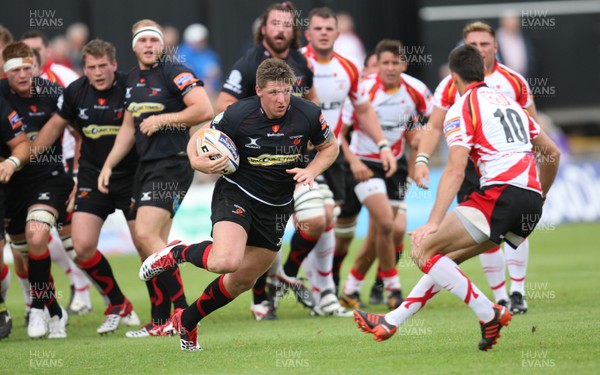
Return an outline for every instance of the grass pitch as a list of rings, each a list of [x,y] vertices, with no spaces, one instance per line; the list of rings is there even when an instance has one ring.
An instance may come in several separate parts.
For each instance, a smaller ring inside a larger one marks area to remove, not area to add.
[[[448,292],[442,292],[389,340],[380,344],[359,331],[351,318],[313,317],[288,295],[278,311],[279,321],[255,322],[249,312],[250,294],[246,293],[224,308],[205,319],[199,329],[199,339],[204,351],[192,353],[180,352],[177,337],[124,338],[126,327],[122,327],[113,335],[101,337],[94,331],[101,322],[104,307],[98,294],[93,292],[94,312],[82,317],[71,317],[66,340],[29,340],[23,318],[24,305],[19,285],[14,274],[7,304],[15,322],[10,338],[0,341],[0,374],[43,373],[164,374],[261,374],[265,373],[348,374],[406,373],[437,374],[544,372],[597,373],[600,362],[600,277],[597,241],[598,223],[560,226],[537,232],[532,236],[528,278],[529,313],[514,317],[510,326],[502,330],[502,337],[492,351],[485,353],[477,349],[480,332],[477,318],[462,302]],[[122,289],[134,305],[143,322],[149,321],[149,306],[145,285],[137,279],[139,260],[135,257],[124,256],[109,258]],[[192,302],[216,276],[187,265],[182,267],[188,302]],[[398,265],[406,295],[422,274],[405,256]],[[486,294],[491,295],[478,260],[473,259],[460,266]],[[66,305],[69,295],[66,278],[53,264],[60,302]],[[373,276],[372,271],[366,278],[363,297],[366,301]],[[384,306],[370,306],[367,311],[385,312]],[[351,254],[343,269],[344,276],[351,264]],[[355,241],[352,252],[359,247]]]

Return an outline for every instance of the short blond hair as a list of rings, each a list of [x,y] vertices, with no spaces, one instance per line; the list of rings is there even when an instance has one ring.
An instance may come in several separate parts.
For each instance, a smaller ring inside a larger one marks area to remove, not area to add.
[[[489,25],[480,21],[476,21],[468,24],[464,27],[463,32],[463,39],[466,39],[467,35],[472,32],[486,32],[490,34],[494,39],[496,39],[496,35],[494,29]]]
[[[258,66],[256,74],[256,83],[258,87],[262,89],[266,87],[269,82],[280,82],[292,85],[296,82],[296,76],[293,70],[285,61],[278,58],[270,58],[265,60]]]
[[[132,36],[141,28],[146,26],[150,26],[158,28],[163,34],[163,30],[161,26],[156,22],[150,19],[143,19],[133,24],[132,29]]]

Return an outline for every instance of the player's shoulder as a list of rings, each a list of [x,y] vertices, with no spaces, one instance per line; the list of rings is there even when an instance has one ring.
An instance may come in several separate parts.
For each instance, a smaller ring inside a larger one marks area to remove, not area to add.
[[[448,75],[444,77],[436,87],[436,91],[439,92],[449,91],[453,85],[452,79],[450,74],[448,74]]]
[[[7,78],[1,78],[0,81],[0,96],[5,97],[7,96],[10,91],[10,87]]]
[[[128,73],[121,71],[116,71],[115,74],[115,80],[117,85],[125,85],[127,81],[128,75]]]
[[[292,95],[290,101],[290,105],[295,111],[300,113],[310,120],[318,117],[321,112],[320,107],[311,101],[303,98]]]
[[[521,74],[505,65],[501,63],[497,62],[496,69],[498,71],[503,74],[503,75],[512,77],[524,83],[526,82],[525,78]]]
[[[85,75],[80,77],[74,81],[65,88],[65,92],[76,92],[80,90],[84,87],[90,83],[88,79]]]
[[[403,81],[409,86],[413,88],[419,92],[422,93],[428,90],[427,86],[424,82],[417,78],[413,76],[409,75],[405,73],[402,73],[401,76]]]
[[[259,100],[258,96],[250,96],[237,101],[228,106],[225,112],[229,119],[234,119],[239,120],[243,119],[260,108]]]

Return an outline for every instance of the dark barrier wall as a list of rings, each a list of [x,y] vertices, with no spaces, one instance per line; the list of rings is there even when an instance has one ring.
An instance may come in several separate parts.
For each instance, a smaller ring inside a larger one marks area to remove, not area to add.
[[[31,26],[38,24],[40,29],[51,36],[65,32],[66,26],[79,20],[90,26],[92,37],[101,37],[116,44],[121,69],[127,70],[135,63],[130,44],[132,23],[143,18],[152,18],[160,23],[176,26],[182,31],[190,23],[201,22],[210,29],[210,44],[222,57],[222,68],[225,75],[237,58],[242,54],[243,46],[251,42],[250,30],[252,22],[273,1],[263,0],[176,0],[166,1],[150,0],[54,1],[31,0],[6,2],[1,8],[0,23],[9,28],[18,37]],[[536,72],[530,79],[540,108],[550,110],[576,108],[567,120],[587,112],[578,109],[592,109],[592,115],[582,115],[588,123],[600,123],[600,60],[600,11],[585,11],[577,13],[577,9],[591,3],[600,5],[600,1],[577,1],[570,14],[554,14],[548,10],[547,3],[569,3],[565,1],[529,2],[526,9],[515,0],[502,3],[513,3],[515,9],[540,13],[529,15],[529,27],[525,31],[535,45],[536,61]],[[446,61],[448,53],[461,37],[461,29],[469,20],[480,19],[496,26],[499,12],[467,19],[445,19],[450,12],[442,12],[442,20],[428,20],[423,14],[423,8],[453,5],[469,5],[468,9],[474,9],[481,4],[489,6],[489,2],[468,0],[448,1],[442,0],[404,1],[384,0],[352,1],[330,0],[295,0],[302,23],[312,7],[325,6],[347,11],[354,16],[357,31],[368,49],[373,49],[376,43],[384,37],[401,39],[406,44],[409,55],[409,73],[423,79],[433,91],[439,80],[438,68]]]
[[[2,7],[0,15],[0,23],[9,28],[17,38],[31,26],[39,25],[39,29],[51,36],[64,33],[67,26],[74,22],[80,21],[89,25],[92,37],[98,37],[111,41],[117,48],[121,69],[132,67],[134,60],[130,45],[132,23],[143,18],[151,18],[162,24],[174,25],[182,32],[187,25],[194,22],[201,22],[210,29],[210,43],[222,58],[223,70],[227,71],[242,53],[243,46],[251,40],[251,24],[273,1],[257,0],[253,1],[237,0],[176,0],[166,1],[152,0],[52,1],[30,0],[17,2],[6,2]],[[372,49],[379,40],[385,37],[398,38],[414,43],[418,42],[417,12],[416,1],[406,1],[400,2],[384,0],[358,1],[321,1],[297,0],[293,2],[299,10],[300,17],[306,17],[312,8],[320,6],[329,6],[336,10],[346,10],[354,16],[357,31],[363,39],[368,49]]]

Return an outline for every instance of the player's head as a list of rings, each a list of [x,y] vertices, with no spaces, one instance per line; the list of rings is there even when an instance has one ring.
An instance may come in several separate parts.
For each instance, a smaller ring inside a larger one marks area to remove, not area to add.
[[[279,118],[284,116],[289,105],[292,92],[293,83],[297,80],[295,74],[291,67],[283,60],[276,58],[265,59],[258,67],[256,74],[256,93],[260,99],[261,105],[268,118]]]
[[[40,53],[41,61],[41,66],[44,67],[48,59],[51,58],[51,52],[49,48],[49,40],[45,34],[37,30],[30,30],[21,35],[21,40],[32,48]]]
[[[4,63],[1,56],[4,47],[13,42],[13,36],[11,32],[5,27],[1,25],[0,26],[0,77],[4,77],[3,65]]]
[[[472,45],[478,49],[484,60],[486,71],[491,72],[496,60],[497,48],[497,44],[495,32],[493,28],[487,24],[478,21],[466,25],[463,31],[463,40],[465,44]]]
[[[116,53],[115,47],[110,43],[106,41],[98,39],[94,39],[86,44],[82,50],[83,70],[90,83],[96,90],[103,91],[112,87],[115,77],[115,73],[117,68]]]
[[[34,64],[33,57],[33,51],[28,45],[22,42],[15,42],[8,45],[3,49],[2,54],[4,62],[4,70],[7,76],[8,82],[11,89],[21,96],[29,96],[33,77],[33,68]]]
[[[375,51],[377,58],[378,73],[382,83],[386,88],[390,88],[398,86],[400,82],[400,74],[406,70],[407,64],[404,54],[404,48],[402,44],[399,40],[384,39],[377,44]]]
[[[339,35],[339,31],[337,29],[337,17],[334,11],[326,7],[312,9],[308,16],[309,23],[308,28],[305,32],[305,36],[312,48],[314,50],[318,53],[326,54],[332,52],[334,43]]]
[[[363,68],[361,73],[363,77],[371,74],[377,72],[378,68],[378,64],[377,55],[374,51],[369,51],[366,56],[363,64]]]
[[[160,58],[163,50],[164,40],[162,27],[155,21],[147,19],[143,19],[135,23],[132,27],[132,48],[140,66],[143,69],[147,69],[153,66]]]
[[[460,90],[463,87],[471,83],[483,81],[484,79],[484,61],[481,55],[477,49],[470,45],[462,45],[452,50],[448,58],[449,68],[452,79]]]
[[[33,55],[33,75],[34,77],[38,77],[42,74],[41,56],[38,50],[36,50],[32,49]]]
[[[300,34],[296,15],[297,11],[293,4],[289,1],[285,1],[280,3],[276,3],[267,8],[260,18],[260,26],[256,35],[256,43],[259,44],[263,43],[274,52],[278,54],[284,53],[290,49],[298,49],[300,46]]]

